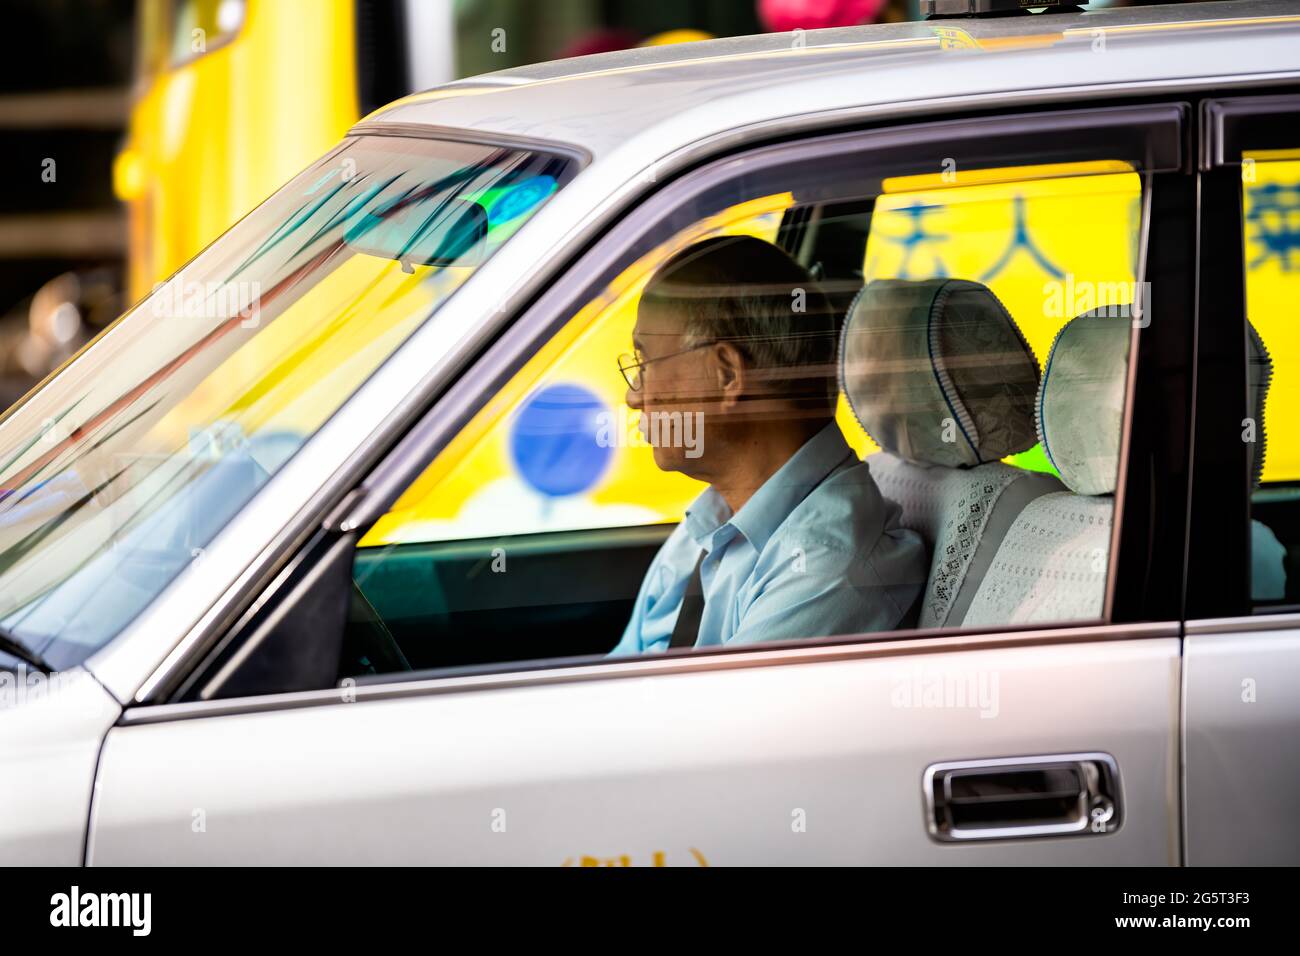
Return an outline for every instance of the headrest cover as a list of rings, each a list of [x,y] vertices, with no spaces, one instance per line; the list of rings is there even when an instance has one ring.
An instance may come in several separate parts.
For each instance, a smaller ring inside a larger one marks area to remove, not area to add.
[[[990,289],[980,283],[956,279],[888,280],[871,281],[852,302],[841,336],[840,385],[860,424],[881,448],[911,462],[952,467],[973,466],[1027,450],[1036,442],[1032,413],[1039,380],[1038,364],[1016,324]]]
[[[1272,375],[1272,360],[1254,325],[1248,322],[1248,362],[1247,366],[1248,414],[1253,417],[1255,424],[1255,441],[1248,444],[1252,489],[1260,484],[1266,457],[1265,405]]]
[[[1059,331],[1049,354],[1040,389],[1037,414],[1039,437],[1045,454],[1058,471],[1063,482],[1078,495],[1113,494],[1117,484],[1119,453],[1123,424],[1127,362],[1132,324],[1127,305],[1089,312],[1072,319]]]

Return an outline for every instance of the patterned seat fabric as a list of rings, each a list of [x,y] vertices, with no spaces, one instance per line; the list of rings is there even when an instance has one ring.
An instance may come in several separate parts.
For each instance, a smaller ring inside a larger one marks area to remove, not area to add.
[[[918,532],[932,550],[931,568],[918,623],[923,628],[959,624],[980,582],[970,574],[971,567],[986,566],[1017,513],[1037,497],[1064,488],[1056,479],[1004,465],[998,459],[1030,449],[1036,440],[1033,411],[1040,377],[1037,362],[1011,316],[986,286],[962,280],[935,279],[918,281],[880,280],[866,286],[851,305],[842,334],[840,384],[861,426],[883,450],[866,460],[883,494],[902,508],[901,524]]]
[[[1043,449],[1070,490],[1040,496],[1020,513],[991,560],[963,622],[969,627],[1095,619],[1103,616],[1124,405],[1131,322],[1126,314],[1115,316],[1095,312],[1075,317],[1059,332],[1049,354],[1037,401],[1037,425]]]
[[[967,469],[917,466],[883,451],[866,459],[883,494],[898,503],[902,510],[901,523],[919,532],[931,549],[932,559],[925,597],[918,619],[918,627],[941,627],[963,623],[952,612],[963,589],[972,561],[983,541],[990,518],[996,515],[1003,493],[1016,482],[1036,487],[1040,480],[1050,483],[1038,493],[1046,493],[1060,486],[1049,476],[1037,476],[997,461]]]
[[[1018,517],[983,578],[963,624],[970,627],[1092,619],[1102,615],[1113,513],[1114,497],[1088,497],[1058,491],[1034,500]]]

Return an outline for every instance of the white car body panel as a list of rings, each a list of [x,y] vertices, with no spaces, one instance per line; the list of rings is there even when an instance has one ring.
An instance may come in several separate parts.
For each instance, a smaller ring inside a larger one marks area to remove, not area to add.
[[[1300,847],[1300,824],[1296,812],[1300,782],[1300,629],[1262,618],[1252,622],[1261,628],[1253,632],[1195,633],[1199,626],[1190,624],[1184,651],[1184,702],[1186,853],[1189,866],[1296,865]]]
[[[58,675],[54,683],[41,682],[42,691],[4,686],[6,699],[0,709],[0,865],[78,865],[82,864],[89,808],[101,741],[122,710],[105,689],[86,672],[79,669]]]
[[[1173,637],[896,656],[481,690],[114,727],[105,745],[87,860],[102,865],[181,863],[416,864],[562,864],[590,856],[649,864],[660,851],[668,864],[697,865],[696,850],[708,864],[1177,864],[1180,856],[1177,811],[1179,640]],[[921,774],[934,761],[1087,751],[1109,752],[1119,763],[1124,821],[1112,834],[951,845],[927,836]],[[932,675],[981,675],[997,679],[996,708],[903,706],[908,689]]]

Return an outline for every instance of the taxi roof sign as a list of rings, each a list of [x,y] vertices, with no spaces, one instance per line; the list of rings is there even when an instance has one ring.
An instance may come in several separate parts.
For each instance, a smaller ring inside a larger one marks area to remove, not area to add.
[[[1026,12],[1032,9],[1042,8],[1056,12],[1072,12],[1078,10],[1087,0],[1010,0],[921,0],[921,13],[928,18],[994,16]]]

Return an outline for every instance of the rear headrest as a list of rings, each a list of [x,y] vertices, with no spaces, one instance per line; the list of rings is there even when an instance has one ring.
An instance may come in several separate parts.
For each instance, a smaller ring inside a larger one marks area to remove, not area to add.
[[[1072,319],[1061,329],[1051,347],[1040,386],[1037,414],[1039,440],[1049,460],[1056,468],[1063,482],[1075,493],[1083,495],[1106,495],[1115,492],[1123,421],[1127,360],[1132,324],[1127,305],[1089,312]]]
[[[1248,412],[1255,421],[1255,442],[1249,443],[1250,471],[1253,489],[1260,484],[1266,456],[1265,404],[1272,377],[1272,363],[1271,358],[1255,327],[1248,322],[1248,362],[1247,366]]]
[[[1036,442],[1032,413],[1039,380],[1039,366],[1016,324],[990,289],[977,282],[953,279],[902,280],[890,279],[870,282],[851,303],[841,337],[840,385],[861,426],[881,448],[911,462],[952,467],[973,466],[1027,450]]]

